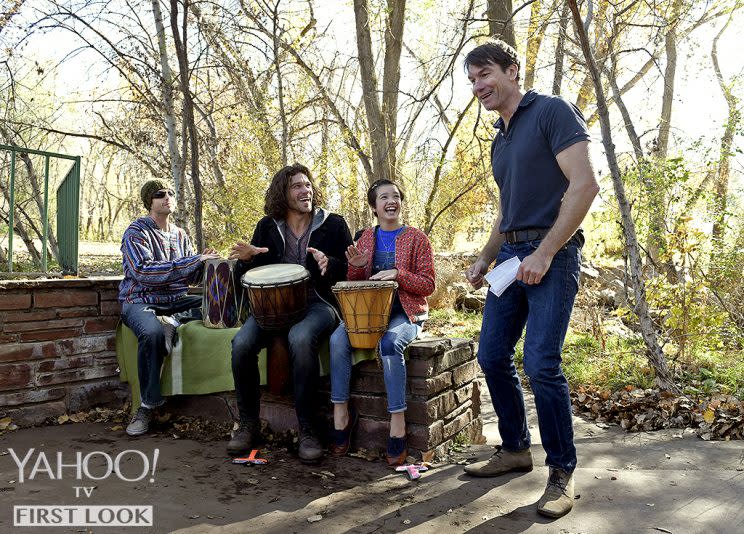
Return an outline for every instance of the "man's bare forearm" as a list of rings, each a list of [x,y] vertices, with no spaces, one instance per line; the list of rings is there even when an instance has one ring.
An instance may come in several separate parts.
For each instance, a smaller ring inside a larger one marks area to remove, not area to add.
[[[569,181],[569,185],[564,196],[556,221],[548,234],[543,240],[537,251],[550,259],[556,254],[578,229],[589,210],[593,201],[599,190],[588,152],[588,142],[581,142],[567,148],[556,156],[559,165]]]
[[[573,235],[577,231],[588,212],[598,191],[598,187],[595,182],[581,183],[571,182],[563,200],[556,222],[541,243],[539,250],[552,258]]]

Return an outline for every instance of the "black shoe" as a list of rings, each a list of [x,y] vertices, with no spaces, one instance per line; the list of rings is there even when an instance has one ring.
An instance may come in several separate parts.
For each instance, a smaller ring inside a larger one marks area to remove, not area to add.
[[[260,424],[255,421],[241,421],[237,430],[235,430],[232,437],[227,446],[227,453],[231,456],[238,456],[248,454],[261,440]]]
[[[322,446],[315,432],[310,428],[302,428],[300,431],[298,456],[303,463],[315,463],[321,460],[323,456],[323,451]]]
[[[132,419],[126,429],[126,433],[131,436],[137,436],[142,435],[148,432],[150,422],[153,416],[153,411],[152,409],[140,406]]]

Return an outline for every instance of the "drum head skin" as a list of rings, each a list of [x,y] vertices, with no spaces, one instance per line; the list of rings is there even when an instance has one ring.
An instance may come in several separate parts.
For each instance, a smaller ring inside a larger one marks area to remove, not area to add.
[[[306,268],[297,264],[272,264],[255,268],[248,271],[242,276],[242,284],[247,287],[250,286],[273,286],[282,284],[298,282],[310,278],[310,273]]]
[[[397,288],[398,284],[394,281],[385,281],[366,280],[362,281],[342,281],[335,284],[332,289],[335,292],[342,291],[369,289],[378,289]]]

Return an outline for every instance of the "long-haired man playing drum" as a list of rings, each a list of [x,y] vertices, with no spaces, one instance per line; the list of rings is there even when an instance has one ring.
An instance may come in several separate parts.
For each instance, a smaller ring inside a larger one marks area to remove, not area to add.
[[[343,217],[326,211],[318,206],[320,199],[308,168],[299,164],[283,167],[274,175],[265,196],[264,217],[258,222],[250,243],[238,242],[233,248],[229,258],[240,260],[235,268],[239,276],[249,269],[277,263],[299,264],[307,268],[311,277],[307,315],[288,330],[288,341],[292,370],[295,406],[300,431],[299,456],[303,462],[314,462],[322,459],[322,447],[318,438],[316,397],[319,372],[318,348],[325,337],[331,333],[338,320],[331,288],[334,283],[345,279],[347,267],[345,251],[352,242],[350,231]],[[238,428],[227,446],[229,455],[240,455],[250,450],[260,438],[259,409],[260,396],[257,357],[262,347],[266,346],[269,334],[258,325],[255,318],[251,314],[232,342],[232,367],[240,419]]]
[[[405,416],[406,404],[406,373],[404,350],[417,337],[428,314],[427,297],[435,290],[435,275],[430,242],[422,231],[403,224],[401,214],[404,195],[396,184],[388,180],[378,180],[369,187],[367,196],[369,204],[378,220],[379,225],[364,230],[356,245],[349,246],[346,252],[349,280],[367,280],[396,281],[399,287],[393,303],[388,327],[379,344],[389,411],[391,415],[390,430],[387,446],[387,461],[390,466],[404,463],[407,453]],[[331,358],[331,400],[334,406],[334,428],[331,454],[342,457],[348,451],[351,434],[356,422],[356,412],[349,408],[349,388],[352,364],[351,357],[352,348],[343,322],[331,336],[330,346]]]

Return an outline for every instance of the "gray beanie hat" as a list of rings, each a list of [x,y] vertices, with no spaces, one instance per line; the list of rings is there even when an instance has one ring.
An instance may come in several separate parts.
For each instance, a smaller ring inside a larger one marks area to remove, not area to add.
[[[149,180],[142,185],[141,190],[141,198],[146,209],[149,210],[151,209],[152,201],[152,195],[158,191],[165,189],[170,189],[164,181],[157,179],[152,179],[154,180]]]

